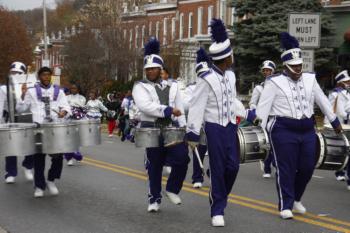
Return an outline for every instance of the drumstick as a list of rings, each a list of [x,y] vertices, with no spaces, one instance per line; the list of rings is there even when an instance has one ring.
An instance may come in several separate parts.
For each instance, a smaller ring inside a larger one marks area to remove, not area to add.
[[[202,170],[202,173],[205,174],[204,167],[199,154],[197,147],[195,147],[194,150],[196,156],[198,160],[200,166]]]

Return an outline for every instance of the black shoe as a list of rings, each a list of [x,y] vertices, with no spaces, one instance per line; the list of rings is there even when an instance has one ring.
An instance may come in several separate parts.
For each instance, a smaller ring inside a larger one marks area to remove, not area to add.
[[[126,137],[124,136],[123,137],[122,135],[121,140],[123,143],[126,139]]]

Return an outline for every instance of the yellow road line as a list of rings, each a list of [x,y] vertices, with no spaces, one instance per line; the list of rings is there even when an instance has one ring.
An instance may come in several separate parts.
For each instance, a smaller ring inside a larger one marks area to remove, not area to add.
[[[145,174],[141,175],[142,174],[136,174],[132,172],[119,169],[112,166],[100,164],[93,162],[87,160],[91,160],[92,159],[85,158],[85,159],[82,163],[107,170],[122,174],[139,179],[143,180],[147,180],[148,178]],[[314,220],[300,216],[295,216],[294,219],[302,222],[321,227],[340,232],[350,233],[350,229],[345,228],[338,226]],[[276,215],[279,215],[279,211],[271,209],[264,207],[236,200],[230,197],[228,200],[228,202],[260,211]],[[196,190],[186,186],[182,189],[188,192],[200,195],[206,197],[208,197],[208,193],[200,190]],[[162,182],[165,183],[165,181]]]
[[[146,172],[114,164],[98,160],[93,159],[88,157],[84,157],[84,160],[87,160],[94,163],[104,164],[104,165],[113,167],[125,170],[134,173],[146,176],[146,180],[147,179]],[[279,207],[275,204],[271,203],[246,197],[233,194],[228,195],[230,198],[234,198],[252,203],[261,205],[266,207],[270,207],[276,209]],[[342,225],[346,226],[350,226],[350,222],[344,221],[329,217],[322,217],[311,213],[307,213],[303,216],[306,216],[320,220],[328,222]],[[192,184],[185,182],[184,181],[184,186],[192,188]],[[202,187],[202,190],[207,191],[209,192],[209,188],[206,187]],[[163,176],[163,180],[167,180],[167,178]]]

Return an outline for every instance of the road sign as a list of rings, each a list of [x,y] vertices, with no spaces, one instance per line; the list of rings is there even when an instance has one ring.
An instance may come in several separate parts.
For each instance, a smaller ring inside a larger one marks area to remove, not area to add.
[[[298,39],[301,48],[320,48],[321,31],[320,14],[316,13],[290,13],[289,16],[288,30],[290,34]]]
[[[310,72],[314,72],[314,50],[302,50],[303,66],[303,71]]]

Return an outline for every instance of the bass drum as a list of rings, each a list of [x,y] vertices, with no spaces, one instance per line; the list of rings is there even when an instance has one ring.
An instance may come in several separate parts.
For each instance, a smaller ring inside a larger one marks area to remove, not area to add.
[[[349,141],[345,134],[336,134],[333,129],[329,126],[325,126],[323,130],[317,133],[317,152],[316,169],[329,170],[343,170],[346,166],[348,162],[349,158]]]
[[[238,142],[238,149],[241,163],[245,163],[256,162],[261,160],[265,160],[269,153],[270,145],[267,133],[262,127],[258,126],[250,126],[248,127],[238,128],[237,134]]]

